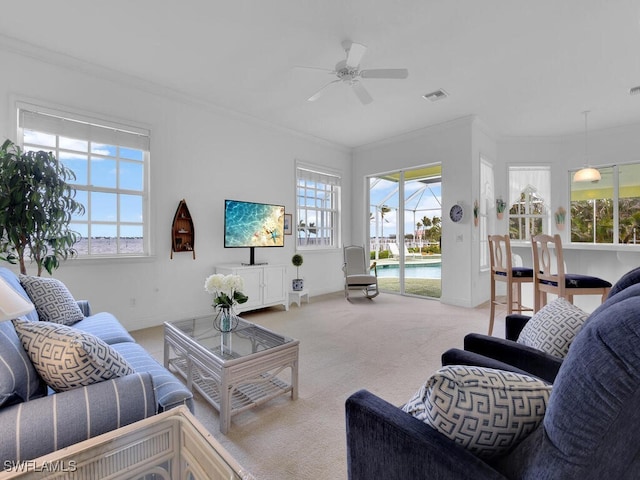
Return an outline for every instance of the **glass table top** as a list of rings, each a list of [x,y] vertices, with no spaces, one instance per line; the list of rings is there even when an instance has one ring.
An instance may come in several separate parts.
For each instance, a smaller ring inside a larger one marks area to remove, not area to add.
[[[204,317],[168,322],[172,327],[193,340],[213,354],[223,360],[232,360],[284,345],[295,340],[239,318],[238,326],[231,332],[221,332],[213,327],[215,315]]]

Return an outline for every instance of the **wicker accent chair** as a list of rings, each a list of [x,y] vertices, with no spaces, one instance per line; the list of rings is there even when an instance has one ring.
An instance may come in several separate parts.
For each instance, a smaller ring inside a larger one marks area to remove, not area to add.
[[[365,297],[371,299],[375,297],[379,294],[377,274],[377,266],[375,262],[370,265],[366,258],[365,249],[360,246],[352,246],[344,246],[344,260],[343,269],[345,277],[345,282],[344,286],[345,292],[345,297],[349,300],[349,290],[358,290],[362,291]]]

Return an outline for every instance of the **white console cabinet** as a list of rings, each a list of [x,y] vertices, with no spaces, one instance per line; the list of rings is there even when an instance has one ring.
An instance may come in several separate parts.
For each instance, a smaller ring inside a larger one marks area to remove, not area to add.
[[[288,312],[289,306],[287,297],[286,280],[286,266],[282,265],[249,265],[228,264],[216,266],[216,273],[227,275],[232,274],[238,275],[243,278],[244,284],[244,288],[243,293],[248,296],[248,301],[243,304],[236,305],[235,310],[237,313],[277,305],[283,305]]]

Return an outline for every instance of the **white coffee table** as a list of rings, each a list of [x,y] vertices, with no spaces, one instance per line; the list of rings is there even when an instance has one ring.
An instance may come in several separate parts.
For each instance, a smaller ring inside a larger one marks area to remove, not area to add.
[[[213,316],[164,323],[164,363],[166,367],[180,375],[186,380],[189,389],[198,391],[220,414],[220,432],[228,433],[232,416],[266,402],[276,397],[290,392],[293,400],[298,398],[298,369],[299,341],[276,333],[241,319],[236,329],[229,333],[221,333],[213,328]]]

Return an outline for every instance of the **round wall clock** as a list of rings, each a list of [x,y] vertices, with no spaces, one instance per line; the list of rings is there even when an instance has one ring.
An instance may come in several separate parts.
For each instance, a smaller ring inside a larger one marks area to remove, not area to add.
[[[464,213],[462,206],[458,204],[456,204],[451,207],[449,214],[450,215],[450,219],[454,222],[459,222],[462,220]]]

